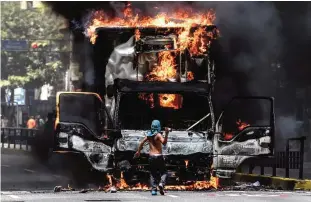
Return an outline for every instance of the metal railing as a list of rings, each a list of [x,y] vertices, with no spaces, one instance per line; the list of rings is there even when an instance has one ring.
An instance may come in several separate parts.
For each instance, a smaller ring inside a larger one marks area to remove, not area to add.
[[[4,148],[8,148],[24,150],[29,151],[31,150],[31,147],[34,143],[35,136],[39,130],[35,129],[20,128],[8,127],[4,127],[6,128],[1,128],[1,147]]]
[[[287,139],[285,151],[276,152],[274,158],[270,159],[267,159],[260,161],[253,162],[249,164],[249,174],[252,174],[255,167],[258,166],[260,167],[260,174],[263,175],[265,174],[265,167],[269,167],[272,168],[272,176],[276,176],[276,169],[278,168],[285,169],[285,176],[283,177],[289,178],[290,169],[294,169],[299,170],[299,179],[303,179],[303,175],[304,153],[304,142],[306,139],[305,135],[304,137],[295,138],[291,138]],[[289,146],[291,141],[298,141],[300,142],[300,146],[299,151],[290,151],[290,146]]]

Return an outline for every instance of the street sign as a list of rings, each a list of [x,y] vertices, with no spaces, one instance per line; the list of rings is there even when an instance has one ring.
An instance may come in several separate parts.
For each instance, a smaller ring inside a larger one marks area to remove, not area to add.
[[[25,89],[21,88],[18,88],[14,89],[14,105],[18,104],[19,105],[25,105]]]
[[[28,42],[25,40],[1,40],[1,49],[5,51],[27,51],[29,49]]]

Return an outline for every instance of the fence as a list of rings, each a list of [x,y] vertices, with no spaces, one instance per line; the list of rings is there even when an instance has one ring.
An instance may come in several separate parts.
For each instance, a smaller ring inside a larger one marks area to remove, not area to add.
[[[35,129],[17,128],[13,128],[7,127],[5,128],[1,128],[1,147],[4,148],[8,148],[25,150],[30,151],[31,149],[32,144],[33,146],[35,136],[39,130]]]
[[[265,174],[265,167],[268,167],[272,168],[272,176],[276,176],[276,169],[279,168],[285,169],[285,176],[283,177],[289,178],[289,173],[290,169],[298,169],[299,171],[299,179],[303,179],[303,175],[304,153],[304,142],[306,139],[306,137],[300,137],[298,138],[291,138],[287,139],[285,151],[276,152],[274,158],[270,159],[267,159],[263,161],[258,161],[254,162],[254,161],[249,164],[249,174],[253,174],[253,170],[256,166],[260,166],[260,174],[263,175]],[[300,142],[300,146],[299,151],[290,151],[290,146],[289,146],[291,141],[298,141]]]

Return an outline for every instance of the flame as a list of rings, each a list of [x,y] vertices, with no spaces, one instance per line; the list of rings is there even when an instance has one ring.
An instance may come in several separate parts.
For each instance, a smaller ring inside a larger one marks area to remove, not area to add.
[[[154,8],[156,15],[154,16],[141,16],[135,12],[130,3],[127,3],[122,10],[123,16],[110,17],[102,10],[95,11],[91,13],[89,22],[86,25],[86,34],[90,39],[91,43],[95,44],[97,36],[96,29],[100,27],[119,27],[135,28],[135,41],[140,40],[141,36],[139,28],[151,27],[156,28],[160,27],[169,29],[170,28],[177,28],[174,29],[177,39],[174,38],[174,52],[165,51],[158,53],[158,65],[156,65],[150,73],[145,76],[145,80],[150,81],[175,81],[178,75],[177,72],[175,58],[177,52],[188,50],[191,56],[198,56],[206,53],[211,42],[211,40],[217,38],[219,34],[218,30],[206,31],[206,26],[213,25],[213,23],[216,18],[215,12],[211,9],[202,13],[194,12],[190,9],[185,8],[181,9],[176,9],[166,13],[162,12],[159,12],[160,8],[158,7]],[[159,96],[159,102],[161,107],[170,107],[176,109],[180,108],[180,104],[181,96],[170,94],[164,94]],[[151,107],[154,107],[154,103],[153,96],[144,94],[140,94],[138,97],[151,103]],[[192,72],[187,72],[187,80],[193,80],[194,76]],[[191,30],[194,26],[196,30]],[[165,48],[169,49],[172,47],[167,47]]]
[[[153,68],[151,72],[145,76],[145,80],[152,81],[168,81],[171,79],[176,79],[177,71],[175,67],[176,67],[175,59],[173,55],[173,52],[167,51],[163,51],[158,54],[158,64],[157,66]],[[181,95],[169,94],[159,94],[159,103],[161,107],[167,107],[177,109],[181,108],[180,107],[181,99],[182,99]],[[154,107],[154,104],[153,95],[151,99],[151,97],[145,94],[140,94],[139,96],[141,99],[149,101],[151,103],[151,107]]]
[[[137,30],[136,28],[135,33],[135,39],[137,42],[140,38],[141,34],[138,28]]]
[[[196,190],[203,190],[212,189],[210,188],[218,189],[219,185],[219,178],[211,176],[210,181],[196,181],[186,185],[168,185],[164,188],[167,190],[177,190],[181,191],[183,190],[187,191]],[[142,190],[146,191],[150,189],[148,185],[140,183],[138,183],[132,186],[129,185],[125,182],[122,171],[121,173],[121,177],[120,181],[116,184],[116,188],[119,190],[133,190],[131,191],[138,190]],[[110,189],[108,188],[112,186],[112,180],[109,180],[109,185],[104,188],[106,189]],[[110,179],[111,179],[111,175],[110,178],[109,178],[107,174],[108,179]],[[188,163],[187,159],[185,162],[187,161]]]
[[[200,27],[194,32],[193,37],[190,43],[190,47],[189,50],[192,55],[199,55],[206,52],[207,50],[207,46],[211,44],[208,43],[210,42],[207,37],[207,35],[208,35],[206,31],[203,27]]]
[[[187,80],[190,81],[194,79],[194,76],[192,72],[190,71],[188,71],[187,74]]]
[[[181,108],[182,97],[181,95],[173,94],[159,94],[159,102],[161,107],[167,107],[177,109]]]
[[[227,141],[232,139],[233,138],[233,134],[231,133],[225,133],[224,136],[224,140],[226,140]]]
[[[129,185],[127,185],[126,181],[125,181],[123,176],[123,172],[121,172],[121,178],[120,182],[117,183],[116,187],[117,187],[122,190],[122,189],[126,189],[129,188]]]
[[[251,125],[245,122],[243,122],[239,119],[236,123],[238,126],[238,128],[240,131],[249,126]]]
[[[154,101],[153,94],[141,93],[140,92],[138,97],[143,100],[150,104],[150,108],[154,108]]]
[[[106,175],[110,186],[112,186],[113,185],[112,180],[112,176],[107,174],[108,175]]]
[[[196,55],[205,53],[207,51],[207,47],[210,43],[210,39],[213,39],[214,33],[215,35],[214,29],[212,32],[208,32],[202,27],[206,26],[213,25],[213,23],[216,18],[215,12],[211,9],[203,13],[195,13],[188,9],[188,10],[177,9],[168,13],[157,13],[154,17],[148,16],[140,16],[134,13],[130,3],[128,3],[123,10],[123,17],[116,17],[112,18],[102,11],[95,11],[91,13],[90,21],[86,25],[86,34],[90,39],[91,43],[95,43],[97,37],[96,32],[96,28],[103,27],[134,27],[138,28],[143,27],[165,27],[169,28],[171,27],[180,28],[176,33],[178,37],[177,46],[177,50],[184,51],[187,47],[192,55]],[[190,29],[195,26],[200,28],[195,31],[192,37],[190,37]],[[216,37],[220,34],[216,28],[216,30]],[[154,9],[157,11],[158,9]]]
[[[188,165],[189,161],[187,160],[185,160],[185,165],[187,169],[188,167]]]
[[[172,54],[174,53],[167,51],[163,51],[158,54],[158,65],[147,75],[145,79],[149,81],[167,81],[170,79],[175,79],[177,74],[177,70],[175,69],[176,65],[174,56]]]
[[[133,17],[133,13],[132,8],[130,3],[128,2],[126,6],[123,11],[123,14],[125,18],[129,18]]]

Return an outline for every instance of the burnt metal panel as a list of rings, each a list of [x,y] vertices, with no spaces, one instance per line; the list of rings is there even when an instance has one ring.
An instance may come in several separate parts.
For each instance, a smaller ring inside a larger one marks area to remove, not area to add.
[[[177,82],[141,82],[132,81],[125,79],[116,79],[115,81],[115,85],[117,89],[121,92],[148,92],[152,93],[156,92],[161,93],[184,93],[189,92],[194,93],[207,94],[209,91],[209,85],[206,83],[200,82],[202,83],[192,82],[179,83]]]

